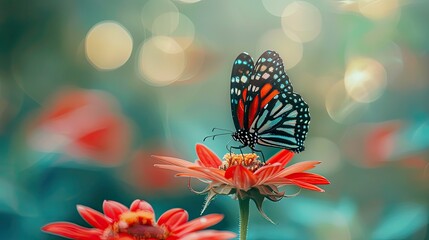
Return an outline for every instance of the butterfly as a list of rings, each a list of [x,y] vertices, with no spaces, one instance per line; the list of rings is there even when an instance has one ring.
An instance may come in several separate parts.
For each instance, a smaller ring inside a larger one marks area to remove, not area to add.
[[[310,120],[309,108],[308,105],[299,94],[294,92],[293,88],[288,76],[285,72],[283,62],[278,53],[268,50],[263,53],[255,65],[251,56],[244,52],[235,59],[232,70],[230,87],[231,109],[232,116],[236,131],[232,133],[232,137],[235,141],[239,141],[243,146],[233,148],[240,149],[247,146],[254,151],[259,151],[255,149],[256,145],[261,145],[271,147],[286,149],[296,152],[300,152],[304,150],[304,142],[308,131]]]

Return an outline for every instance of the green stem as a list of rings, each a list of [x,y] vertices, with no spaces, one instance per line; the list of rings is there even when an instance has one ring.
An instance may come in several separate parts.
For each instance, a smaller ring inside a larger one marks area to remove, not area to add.
[[[245,198],[247,199],[239,199],[240,217],[240,222],[239,239],[242,240],[246,240],[247,236],[248,225],[249,215],[249,198]]]

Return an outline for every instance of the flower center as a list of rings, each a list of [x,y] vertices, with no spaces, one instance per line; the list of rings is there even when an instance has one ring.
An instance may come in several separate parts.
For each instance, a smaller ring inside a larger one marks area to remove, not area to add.
[[[166,239],[169,233],[165,228],[157,226],[154,220],[154,215],[152,212],[144,211],[139,211],[133,212],[132,211],[121,213],[119,221],[113,224],[113,226],[105,231],[103,239],[117,239],[118,234],[125,233],[131,236],[135,239]]]
[[[135,225],[127,229],[129,230],[127,232],[127,233],[133,236],[137,239],[156,239],[160,240],[162,239],[166,239],[168,235],[167,231],[163,228],[157,226],[141,225]]]
[[[266,164],[257,159],[260,157],[258,155],[254,153],[246,154],[242,154],[226,153],[223,158],[224,160],[219,168],[219,169],[223,170],[227,170],[229,167],[237,165],[241,165],[253,172]]]

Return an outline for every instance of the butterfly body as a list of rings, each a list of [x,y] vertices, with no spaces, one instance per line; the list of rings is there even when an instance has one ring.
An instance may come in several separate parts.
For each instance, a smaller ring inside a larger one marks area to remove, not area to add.
[[[256,132],[251,132],[247,131],[244,129],[240,129],[238,130],[232,134],[232,138],[236,141],[242,142],[243,146],[249,146],[252,150],[255,147],[258,141],[258,136]]]
[[[254,151],[257,144],[258,145],[287,149],[296,152],[304,151],[304,143],[308,129],[310,118],[308,105],[299,94],[295,93],[287,75],[284,69],[283,62],[279,55],[273,51],[265,51],[254,65],[253,60],[247,53],[241,53],[234,62],[231,78],[231,110],[236,131],[232,135],[233,139],[243,144],[240,148],[248,146]]]

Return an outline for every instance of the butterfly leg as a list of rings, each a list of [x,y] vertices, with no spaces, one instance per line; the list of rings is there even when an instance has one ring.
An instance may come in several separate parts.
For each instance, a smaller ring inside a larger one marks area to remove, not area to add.
[[[252,147],[252,151],[253,151],[261,154],[264,164],[266,162],[265,157],[262,151],[261,150],[253,149]]]
[[[240,152],[244,159],[244,154],[242,150],[242,149],[247,146],[243,145],[238,147],[231,146],[230,149],[230,150],[235,149],[241,150],[240,151]]]

